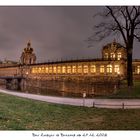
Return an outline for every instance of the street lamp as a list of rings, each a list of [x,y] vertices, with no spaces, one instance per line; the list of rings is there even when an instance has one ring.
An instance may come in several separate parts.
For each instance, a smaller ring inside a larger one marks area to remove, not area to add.
[[[83,92],[83,106],[85,106],[85,102],[86,92]]]

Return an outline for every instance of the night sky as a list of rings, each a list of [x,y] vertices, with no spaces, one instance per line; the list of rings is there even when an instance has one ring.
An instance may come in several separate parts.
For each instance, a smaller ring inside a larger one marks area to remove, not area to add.
[[[55,61],[55,60],[66,59],[89,58],[97,58],[101,57],[101,50],[102,46],[114,40],[110,37],[100,42],[95,42],[93,47],[87,48],[88,44],[84,41],[92,34],[93,30],[92,31],[93,26],[100,22],[100,19],[93,19],[93,15],[102,10],[105,7],[63,7],[57,6],[59,7],[0,7],[0,59],[2,60],[6,59],[10,60],[19,61],[19,59],[23,50],[26,46],[28,40],[31,40],[32,46],[34,49],[38,62],[42,62],[50,60]],[[140,48],[140,44],[135,44],[134,54],[134,58],[140,58],[139,53]],[[120,39],[115,39],[118,41]]]

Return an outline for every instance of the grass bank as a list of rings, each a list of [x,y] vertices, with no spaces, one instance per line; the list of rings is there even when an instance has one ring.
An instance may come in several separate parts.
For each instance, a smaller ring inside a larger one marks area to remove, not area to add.
[[[138,109],[129,110],[115,109],[99,109],[95,108],[79,107],[65,105],[51,104],[43,102],[26,99],[9,95],[7,95],[0,93],[0,130],[140,130],[140,120],[139,122],[140,110]]]
[[[117,89],[116,92],[113,92],[115,93],[106,97],[111,98],[126,99],[140,99],[140,81],[135,81],[134,84],[135,85],[131,88],[126,87],[124,88]]]

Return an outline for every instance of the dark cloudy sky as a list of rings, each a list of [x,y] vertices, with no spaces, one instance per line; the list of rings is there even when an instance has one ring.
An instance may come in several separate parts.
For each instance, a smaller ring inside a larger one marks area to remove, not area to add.
[[[93,19],[92,16],[99,11],[101,11],[103,7],[62,7],[57,7],[0,7],[0,60],[6,59],[15,60],[19,60],[22,51],[26,46],[27,41],[30,39],[35,52],[37,56],[37,60],[40,62],[42,61],[62,59],[80,58],[84,58],[93,57],[91,58],[101,57],[101,47],[112,40],[112,38],[109,38],[101,42],[95,42],[93,48],[87,48],[88,44],[84,41],[92,34],[92,29],[93,25],[97,23],[98,19]],[[137,46],[134,53],[135,58],[139,57],[139,49]]]

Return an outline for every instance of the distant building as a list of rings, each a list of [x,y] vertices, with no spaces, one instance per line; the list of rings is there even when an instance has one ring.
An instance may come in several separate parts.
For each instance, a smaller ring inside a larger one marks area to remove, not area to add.
[[[23,51],[20,59],[21,59],[21,64],[26,64],[24,65],[31,64],[35,64],[36,62],[36,56],[33,52],[33,48],[31,46],[31,42],[30,41],[27,43],[27,47],[23,49],[25,50]]]
[[[59,80],[90,81],[102,81],[120,79],[126,79],[127,67],[126,52],[126,48],[119,43],[118,43],[114,40],[113,42],[103,46],[102,51],[102,58],[96,59],[86,59],[74,60],[60,61],[52,62],[40,63],[36,63],[36,56],[33,51],[30,41],[27,43],[27,47],[24,50],[21,56],[21,64],[17,64],[12,66],[4,66],[0,68],[0,75],[7,75],[9,74],[14,75],[14,73],[20,75],[20,74],[28,76],[28,78],[34,79],[49,80]],[[140,60],[136,59],[138,60],[133,60],[133,74],[135,79],[139,79],[140,81]]]

